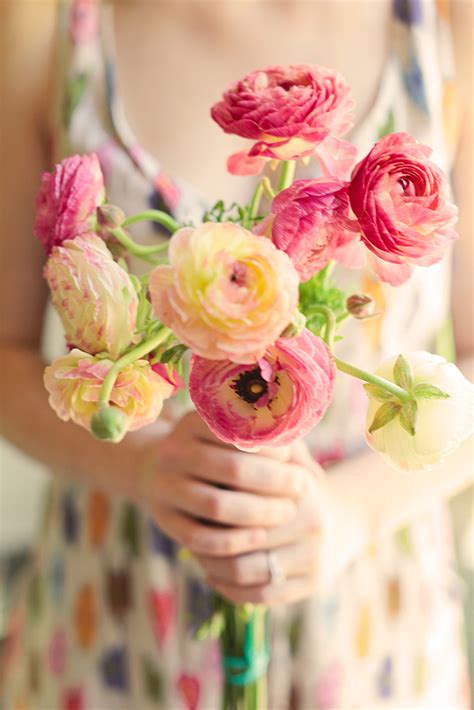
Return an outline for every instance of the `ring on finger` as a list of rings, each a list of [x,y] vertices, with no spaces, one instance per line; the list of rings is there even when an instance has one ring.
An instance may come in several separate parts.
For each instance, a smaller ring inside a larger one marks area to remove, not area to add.
[[[286,581],[286,577],[282,570],[282,569],[275,552],[271,550],[267,552],[266,556],[270,579],[269,578],[269,583],[276,586],[280,585]]]

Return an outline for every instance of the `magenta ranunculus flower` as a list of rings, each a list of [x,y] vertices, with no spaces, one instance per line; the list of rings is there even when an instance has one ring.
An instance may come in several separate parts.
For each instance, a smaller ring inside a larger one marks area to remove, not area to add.
[[[81,156],[77,155],[67,158],[55,166],[54,171],[43,173],[40,188],[36,200],[36,218],[33,231],[43,245],[45,252],[49,255],[53,247],[62,244],[65,240],[72,239],[81,234],[90,232],[94,225],[96,208],[105,201],[105,191],[103,177],[97,156],[92,154]]]
[[[359,254],[358,250],[353,248],[359,237],[359,229],[357,223],[349,218],[350,207],[347,192],[347,183],[335,178],[320,178],[312,180],[298,180],[277,195],[273,200],[269,217],[257,228],[258,232],[271,236],[273,242],[280,250],[285,251],[292,260],[301,280],[306,281],[333,259],[343,262],[347,266],[360,266],[355,257]]]
[[[431,149],[417,142],[410,134],[397,133],[386,136],[377,142],[372,150],[354,169],[348,190],[351,206],[360,224],[362,242],[370,250],[369,261],[375,271],[382,280],[394,285],[400,285],[408,279],[414,266],[428,266],[440,260],[444,255],[451,241],[457,236],[452,227],[456,220],[457,208],[450,202],[447,177],[430,159]]]
[[[253,363],[263,356],[267,347],[273,344],[291,321],[298,302],[298,275],[289,257],[275,247],[269,239],[257,236],[235,223],[207,222],[195,228],[182,228],[171,237],[168,253],[170,264],[157,266],[150,275],[149,288],[153,309],[160,321],[172,330],[180,341],[202,357],[245,363]]]
[[[212,107],[211,116],[226,133],[239,135],[255,142],[250,150],[237,153],[229,158],[228,169],[235,174],[258,174],[264,165],[262,158],[292,160],[311,155],[315,152],[322,165],[325,174],[343,176],[353,167],[356,151],[353,145],[339,139],[352,127],[352,112],[354,104],[350,88],[341,75],[334,71],[321,67],[302,64],[285,66],[272,66],[249,73],[244,78],[230,86],[221,100]]]
[[[275,446],[286,445],[306,434],[322,418],[332,399],[335,375],[335,368],[331,354],[325,343],[305,328],[299,335],[293,338],[280,338],[255,365],[237,365],[228,361],[213,361],[193,355],[190,376],[190,394],[198,412],[214,434],[222,440],[244,450],[250,450],[269,445]]]
[[[68,344],[92,354],[107,352],[115,359],[133,341],[136,322],[138,303],[137,293],[127,272],[116,263],[104,242],[94,234],[84,234],[72,240],[67,240],[60,246],[54,248],[46,264],[44,272],[51,292],[52,303],[61,318]]]

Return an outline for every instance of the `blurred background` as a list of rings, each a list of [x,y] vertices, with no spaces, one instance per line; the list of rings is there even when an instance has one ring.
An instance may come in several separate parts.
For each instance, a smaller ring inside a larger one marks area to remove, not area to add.
[[[4,441],[0,441],[0,639],[5,634],[5,623],[21,574],[35,550],[35,542],[41,519],[49,475],[45,469]],[[454,531],[458,570],[461,587],[458,591],[463,596],[466,619],[467,636],[466,641],[469,650],[471,678],[474,678],[474,486],[451,501],[450,509]],[[58,326],[53,313],[49,310],[45,329],[43,350],[46,360],[55,351]],[[24,29],[33,33],[35,27]]]

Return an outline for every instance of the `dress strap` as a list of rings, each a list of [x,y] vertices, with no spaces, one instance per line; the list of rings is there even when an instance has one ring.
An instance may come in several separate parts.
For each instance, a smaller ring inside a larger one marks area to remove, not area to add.
[[[118,86],[115,56],[113,13],[113,5],[106,0],[66,0],[58,4],[58,43],[59,55],[57,81],[57,94],[55,125],[59,128],[55,143],[57,158],[75,152],[96,152],[106,168],[109,153],[118,148],[127,156],[131,164],[130,168],[142,174],[154,189],[156,206],[173,213],[180,212],[182,192],[181,186],[164,173],[158,160],[142,149],[130,128],[124,112]]]
[[[393,14],[393,47],[407,98],[414,130],[418,128],[423,135],[423,124],[429,124],[431,131],[437,131],[445,147],[446,159],[449,165],[457,140],[457,103],[455,95],[455,70],[448,3],[447,0],[392,0]]]

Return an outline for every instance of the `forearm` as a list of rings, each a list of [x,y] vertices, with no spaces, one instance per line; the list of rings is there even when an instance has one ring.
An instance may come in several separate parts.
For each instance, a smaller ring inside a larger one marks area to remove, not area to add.
[[[3,347],[0,356],[1,435],[29,455],[51,468],[56,474],[114,491],[119,494],[133,499],[137,498],[137,478],[139,474],[141,445],[144,440],[156,435],[152,428],[128,435],[119,445],[95,440],[91,434],[73,423],[61,421],[49,406],[47,393],[43,383],[44,364],[36,352],[25,347]]]

